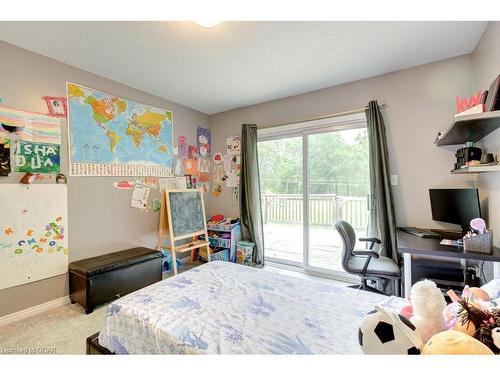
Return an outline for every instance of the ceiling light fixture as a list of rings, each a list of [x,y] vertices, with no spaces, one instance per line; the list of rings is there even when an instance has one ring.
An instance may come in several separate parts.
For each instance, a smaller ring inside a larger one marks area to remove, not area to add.
[[[217,26],[223,22],[224,21],[212,20],[204,20],[202,21],[195,21],[193,22],[202,27],[209,28]]]

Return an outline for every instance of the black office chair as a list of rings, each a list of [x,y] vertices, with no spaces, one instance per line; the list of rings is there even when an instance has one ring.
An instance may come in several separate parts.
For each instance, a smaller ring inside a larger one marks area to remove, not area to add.
[[[366,290],[374,289],[367,286],[367,280],[380,281],[388,279],[394,281],[396,295],[400,297],[400,285],[401,271],[399,266],[391,259],[381,255],[373,249],[375,244],[382,244],[378,238],[359,238],[359,241],[372,243],[368,249],[355,250],[356,238],[355,232],[351,225],[345,221],[336,221],[335,226],[342,239],[343,244],[342,251],[342,266],[347,273],[358,275],[361,279],[361,283],[360,288]]]

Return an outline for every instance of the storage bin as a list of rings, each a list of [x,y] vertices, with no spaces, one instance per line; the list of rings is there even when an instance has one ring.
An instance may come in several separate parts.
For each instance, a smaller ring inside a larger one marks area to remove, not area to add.
[[[238,241],[236,245],[236,262],[242,264],[252,264],[252,260],[253,252],[255,245],[254,243],[247,241]]]
[[[493,231],[488,231],[483,234],[478,234],[472,237],[463,239],[464,252],[477,252],[491,254],[493,249]]]
[[[171,254],[166,250],[161,249],[162,257],[162,273],[165,275],[170,272],[172,271],[173,267]],[[183,263],[178,259],[176,259],[177,263],[177,267],[180,271],[183,267]]]
[[[210,260],[213,261],[229,261],[229,249],[224,249],[212,254],[210,254]],[[207,257],[206,250],[205,248],[201,248],[199,251],[198,258],[203,261],[207,261]]]
[[[231,239],[209,237],[209,240],[208,240],[211,247],[216,248],[230,248],[231,246]],[[203,235],[199,237],[204,240],[205,238],[205,236]]]

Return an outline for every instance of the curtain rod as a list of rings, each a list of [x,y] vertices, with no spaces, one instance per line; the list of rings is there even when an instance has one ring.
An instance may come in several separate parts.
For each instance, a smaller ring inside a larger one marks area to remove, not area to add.
[[[257,127],[261,129],[273,127],[293,124],[318,120],[332,118],[346,115],[359,113],[364,111],[370,107],[366,106],[365,107],[347,111],[330,114],[298,120],[280,123],[268,124],[263,125]],[[381,104],[377,106],[382,109],[386,107],[386,104]]]

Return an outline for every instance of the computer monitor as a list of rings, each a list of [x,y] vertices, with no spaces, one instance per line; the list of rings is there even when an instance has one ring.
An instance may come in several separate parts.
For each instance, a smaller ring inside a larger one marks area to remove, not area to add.
[[[478,189],[465,188],[467,189],[429,189],[430,198],[433,220],[461,225],[463,233],[470,230],[470,221],[475,218],[481,217]]]

